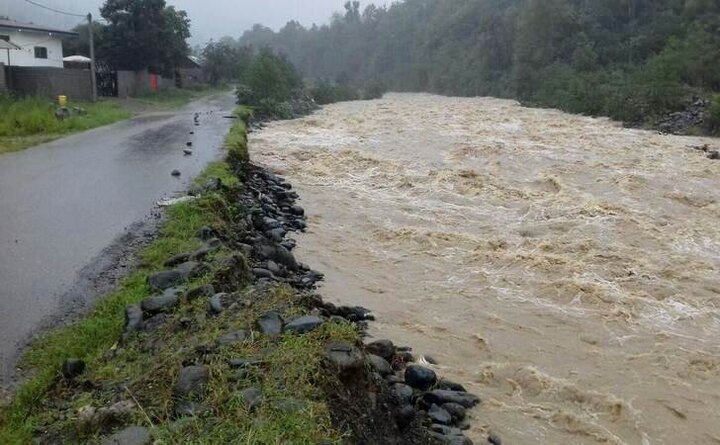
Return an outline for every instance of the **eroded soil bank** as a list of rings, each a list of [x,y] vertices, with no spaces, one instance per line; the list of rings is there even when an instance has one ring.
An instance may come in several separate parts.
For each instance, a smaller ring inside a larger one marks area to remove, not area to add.
[[[623,128],[616,123],[549,110],[523,108],[511,101],[482,98],[465,99],[393,94],[376,101],[335,104],[300,120],[273,123],[251,137],[251,158],[285,176],[296,186],[309,215],[309,233],[300,237],[296,256],[327,274],[322,294],[372,309],[379,319],[370,330],[377,338],[394,338],[436,358],[443,374],[465,383],[485,401],[473,414],[471,437],[481,443],[490,426],[508,443],[717,444],[720,440],[720,370],[719,257],[720,237],[718,193],[720,164],[688,146],[719,143],[712,139],[667,136]]]

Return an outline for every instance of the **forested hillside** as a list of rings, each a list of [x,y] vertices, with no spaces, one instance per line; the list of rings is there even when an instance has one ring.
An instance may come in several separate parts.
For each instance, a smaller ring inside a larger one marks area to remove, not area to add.
[[[606,115],[632,123],[643,123],[668,112],[684,108],[693,96],[710,97],[720,90],[720,3],[716,0],[406,0],[385,8],[348,1],[343,12],[336,14],[329,25],[306,28],[292,21],[277,33],[258,24],[240,38],[239,45],[270,46],[281,51],[308,77],[358,85],[379,81],[394,91],[421,91],[464,96],[487,95],[516,98],[526,103],[597,115]],[[715,103],[716,118],[720,121],[720,103]]]

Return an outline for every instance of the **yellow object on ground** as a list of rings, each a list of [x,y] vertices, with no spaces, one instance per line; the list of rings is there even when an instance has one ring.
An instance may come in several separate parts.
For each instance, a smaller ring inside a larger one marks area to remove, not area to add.
[[[58,98],[58,102],[59,106],[63,107],[67,105],[67,96],[63,95],[59,95]]]

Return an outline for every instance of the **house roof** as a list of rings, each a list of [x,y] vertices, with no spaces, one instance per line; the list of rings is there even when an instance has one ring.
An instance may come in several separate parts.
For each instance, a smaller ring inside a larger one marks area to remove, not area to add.
[[[9,30],[23,32],[35,32],[55,34],[68,37],[69,36],[78,36],[79,34],[75,32],[42,26],[31,23],[24,23],[8,19],[0,18],[0,31],[5,30]]]
[[[23,49],[19,46],[13,43],[0,39],[0,50],[21,50]]]

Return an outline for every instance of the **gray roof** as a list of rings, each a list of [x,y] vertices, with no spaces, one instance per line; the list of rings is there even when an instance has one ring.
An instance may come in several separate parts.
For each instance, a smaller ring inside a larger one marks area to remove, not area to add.
[[[21,50],[22,48],[15,44],[10,42],[8,42],[2,39],[0,39],[0,50]]]
[[[4,30],[8,30],[28,32],[37,32],[58,34],[64,36],[78,36],[78,33],[70,31],[51,28],[29,23],[20,22],[8,19],[0,18],[0,31]]]

